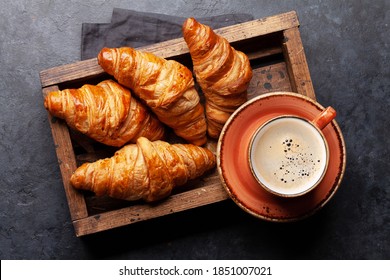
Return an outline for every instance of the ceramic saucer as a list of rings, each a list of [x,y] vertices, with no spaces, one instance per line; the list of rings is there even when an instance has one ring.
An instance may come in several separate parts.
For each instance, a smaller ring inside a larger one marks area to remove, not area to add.
[[[340,129],[335,119],[323,129],[323,133],[328,143],[330,155],[328,168],[322,181],[316,188],[303,196],[291,198],[284,198],[271,194],[258,185],[250,170],[248,162],[248,147],[251,137],[258,127],[272,118],[282,115],[296,115],[311,120],[325,108],[311,99],[296,93],[284,92],[277,92],[261,95],[248,101],[233,113],[224,126],[219,139],[217,149],[217,162],[219,175],[226,190],[235,203],[247,212],[262,219],[281,222],[298,220],[310,216],[325,205],[335,193],[339,187],[345,170],[346,160],[346,152],[344,140]]]

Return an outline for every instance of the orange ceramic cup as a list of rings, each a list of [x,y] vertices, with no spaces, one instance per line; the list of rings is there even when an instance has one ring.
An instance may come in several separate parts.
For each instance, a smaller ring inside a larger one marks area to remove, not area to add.
[[[248,146],[257,129],[270,120],[283,115],[293,115],[317,123],[321,128],[322,116],[317,122],[316,118],[326,109],[311,98],[290,92],[274,92],[261,95],[249,100],[233,113],[224,126],[217,145],[217,169],[223,186],[233,201],[246,212],[254,216],[265,220],[279,222],[289,222],[299,220],[314,214],[328,203],[336,193],[340,186],[343,178],[346,166],[346,148],[342,132],[335,118],[321,130],[326,140],[329,150],[328,167],[322,180],[315,188],[303,195],[292,197],[282,197],[264,189],[254,177],[249,164]]]

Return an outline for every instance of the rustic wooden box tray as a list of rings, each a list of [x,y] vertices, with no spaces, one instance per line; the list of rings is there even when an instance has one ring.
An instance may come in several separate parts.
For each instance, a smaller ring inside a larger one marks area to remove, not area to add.
[[[49,113],[49,120],[70,212],[76,235],[81,236],[114,228],[222,201],[229,198],[221,183],[216,170],[210,172],[175,191],[170,197],[160,202],[152,204],[141,202],[130,202],[101,197],[95,197],[93,194],[76,190],[70,185],[69,179],[74,170],[83,162],[113,155],[114,149],[97,143],[69,129],[64,121],[54,118]],[[246,53],[250,59],[253,70],[253,78],[248,90],[249,99],[264,93],[275,91],[292,91],[315,99],[314,92],[300,36],[298,19],[295,11],[285,13],[215,30],[231,43],[233,47]],[[42,90],[44,97],[48,92],[60,89],[80,87],[84,83],[94,84],[108,77],[97,63],[97,59],[91,59],[40,71]],[[182,38],[180,38],[140,48],[141,49],[169,59],[175,59],[192,69],[191,61],[187,46]],[[216,141],[209,140],[206,146],[215,151]]]

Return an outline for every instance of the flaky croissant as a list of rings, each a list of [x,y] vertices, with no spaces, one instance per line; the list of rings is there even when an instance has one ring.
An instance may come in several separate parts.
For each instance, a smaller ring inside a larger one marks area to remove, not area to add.
[[[182,27],[183,35],[188,47],[193,62],[193,66],[196,79],[202,90],[205,96],[206,102],[206,113],[209,137],[218,138],[224,124],[232,113],[247,100],[247,89],[252,76],[252,71],[248,57],[243,53],[234,49],[225,38],[215,33],[209,26],[201,24],[193,18],[188,18],[184,23]]]
[[[164,125],[154,116],[148,111],[147,107],[132,97],[130,91],[112,80],[106,80],[96,85],[85,85],[78,89],[67,89],[60,91],[51,92],[45,97],[44,106],[52,115],[65,120],[70,127],[85,134],[95,140],[107,145],[120,147],[129,142],[135,142],[137,138],[143,136],[151,140],[163,139],[164,135]]]
[[[130,144],[125,146],[116,152],[114,156],[110,158],[99,160],[93,163],[85,163],[79,167],[71,177],[70,182],[75,188],[92,191],[99,196],[106,195],[115,198],[127,200],[137,200],[141,199],[150,202],[159,200],[168,196],[174,187],[185,184],[188,180],[193,179],[201,175],[208,170],[214,167],[216,162],[214,154],[208,149],[191,144],[172,144],[162,141],[156,141],[152,142],[141,136],[135,144]]]
[[[191,71],[183,65],[173,60],[167,60],[150,53],[140,51],[127,47],[120,48],[103,48],[98,55],[98,61],[101,67],[109,74],[115,77],[116,80],[123,85],[128,87],[148,105],[161,121],[173,129],[176,134],[193,144],[202,145],[206,143],[206,121],[203,108],[199,102],[199,96],[194,86],[194,81]]]

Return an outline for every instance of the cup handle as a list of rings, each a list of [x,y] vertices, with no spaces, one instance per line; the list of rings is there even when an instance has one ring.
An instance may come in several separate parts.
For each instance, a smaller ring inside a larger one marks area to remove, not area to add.
[[[321,130],[324,128],[336,117],[336,113],[335,109],[330,106],[325,109],[317,116],[312,120],[312,122],[315,126]]]

